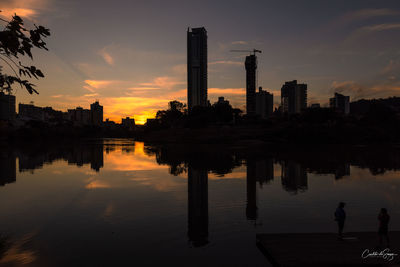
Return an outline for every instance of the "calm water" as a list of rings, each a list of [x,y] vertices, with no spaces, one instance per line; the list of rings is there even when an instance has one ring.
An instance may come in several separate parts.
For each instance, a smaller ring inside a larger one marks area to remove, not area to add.
[[[392,218],[390,230],[400,230],[400,154],[398,149],[338,148],[333,151],[309,148],[263,151],[255,153],[223,149],[193,148],[162,148],[146,146],[142,143],[117,139],[76,144],[38,145],[2,148],[0,154],[0,266],[134,266],[151,265],[222,266],[269,266],[268,262],[257,248],[255,242],[256,233],[333,232],[337,229],[332,217],[338,201],[345,201],[348,215],[345,231],[377,231],[377,213],[381,207],[387,207]]]

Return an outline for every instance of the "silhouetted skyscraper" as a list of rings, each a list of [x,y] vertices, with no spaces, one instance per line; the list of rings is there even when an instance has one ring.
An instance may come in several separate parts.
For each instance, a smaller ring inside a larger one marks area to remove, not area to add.
[[[207,30],[203,27],[199,28],[188,29],[187,34],[187,77],[188,83],[187,87],[188,93],[188,107],[190,111],[194,106],[207,106],[207,37]]]
[[[296,79],[289,82],[285,82],[281,89],[281,100],[282,112],[290,114],[300,113],[307,108],[307,84],[298,84]]]
[[[16,108],[15,104],[16,100],[15,101],[15,96],[9,94],[5,94],[2,92],[0,92],[0,120],[11,121],[15,119],[16,113],[15,108]]]
[[[350,112],[350,98],[349,96],[345,96],[341,94],[337,93],[336,92],[333,98],[330,98],[330,107],[334,109],[336,110],[334,111],[340,112],[345,114],[349,114]]]
[[[272,115],[273,111],[273,94],[268,93],[270,92],[264,91],[263,92],[262,87],[259,87],[259,92],[255,93],[256,103],[256,114],[260,116],[264,119],[268,118]]]
[[[190,242],[192,242],[193,246],[198,247],[206,245],[208,242],[208,173],[206,169],[195,169],[189,164],[188,171],[188,237]]]
[[[245,64],[246,74],[246,113],[249,115],[255,115],[256,111],[256,75],[257,63],[257,59],[256,55],[248,55],[250,56],[246,56]]]

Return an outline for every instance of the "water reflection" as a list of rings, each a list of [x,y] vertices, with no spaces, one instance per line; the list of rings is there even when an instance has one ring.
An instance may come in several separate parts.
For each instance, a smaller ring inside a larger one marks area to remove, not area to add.
[[[68,162],[68,164],[80,166],[90,164],[90,168],[98,172],[104,165],[103,156],[103,148],[102,144],[83,144],[79,143],[66,146],[58,145],[54,146],[34,147],[28,147],[22,150],[18,150],[16,153],[19,160],[19,172],[27,171],[31,171],[42,168],[44,164],[50,164],[57,160],[64,160]]]
[[[281,161],[282,170],[281,179],[282,183],[282,187],[287,191],[294,194],[306,191],[308,187],[308,183],[307,172],[303,166],[296,162],[292,160]]]
[[[0,186],[3,186],[10,183],[14,183],[16,180],[16,158],[15,154],[11,152],[6,150],[0,152]]]
[[[188,169],[188,236],[189,240],[193,245],[195,247],[200,247],[206,245],[208,242],[208,179],[208,173],[206,169],[201,169],[193,167],[189,164]]]
[[[151,146],[127,140],[97,140],[92,142],[10,147],[0,150],[0,211],[4,218],[0,222],[0,228],[23,236],[39,229],[34,238],[46,243],[47,255],[57,254],[61,259],[63,253],[50,246],[60,240],[70,240],[69,247],[57,247],[67,250],[77,246],[74,242],[78,240],[81,247],[92,247],[92,252],[97,255],[97,249],[104,251],[110,249],[113,255],[130,255],[129,248],[134,247],[137,256],[151,254],[149,250],[171,259],[185,249],[192,250],[184,252],[191,258],[196,251],[208,251],[215,256],[223,250],[212,253],[219,245],[227,247],[224,259],[245,253],[251,254],[251,247],[254,242],[255,224],[260,231],[281,232],[327,230],[332,222],[331,206],[336,204],[339,198],[354,198],[349,208],[353,218],[361,218],[352,225],[359,227],[368,217],[369,209],[373,210],[371,228],[376,226],[376,206],[389,206],[396,221],[398,202],[400,155],[398,148],[350,147],[296,149],[279,147],[248,149],[217,146]],[[33,261],[40,261],[43,256],[43,247],[30,250],[13,249],[16,258],[27,252]],[[84,252],[73,251],[77,258],[85,257]],[[243,241],[243,246],[237,245],[229,238],[236,238],[237,244]],[[108,256],[102,253],[96,264]],[[352,209],[351,205],[357,206],[357,210]]]

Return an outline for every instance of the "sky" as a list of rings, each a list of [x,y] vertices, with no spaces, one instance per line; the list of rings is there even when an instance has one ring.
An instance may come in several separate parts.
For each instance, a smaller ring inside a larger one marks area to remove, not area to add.
[[[34,50],[34,62],[27,58],[22,62],[36,65],[45,73],[45,78],[34,82],[40,95],[31,95],[19,87],[14,90],[18,103],[28,103],[32,101],[39,106],[51,106],[56,109],[65,111],[78,106],[89,108],[90,104],[97,100],[104,106],[104,117],[119,122],[126,116],[134,117],[138,124],[144,123],[147,118],[154,117],[157,110],[166,109],[169,101],[178,100],[186,103],[186,32],[188,27],[205,27],[208,33],[208,95],[212,104],[220,96],[227,98],[234,107],[245,109],[245,77],[244,58],[249,53],[233,53],[232,49],[248,50],[257,49],[263,51],[258,56],[258,85],[273,93],[275,106],[280,105],[280,89],[285,81],[297,80],[308,85],[308,104],[319,103],[325,107],[335,91],[351,96],[351,100],[376,98],[400,95],[400,0],[309,1],[303,0],[282,1],[258,0],[204,0],[200,1],[184,0],[135,0],[129,1],[109,0],[0,0],[0,16],[7,18],[16,13],[26,21],[26,26],[31,27],[33,23],[50,28],[52,34],[47,40],[49,51]]]

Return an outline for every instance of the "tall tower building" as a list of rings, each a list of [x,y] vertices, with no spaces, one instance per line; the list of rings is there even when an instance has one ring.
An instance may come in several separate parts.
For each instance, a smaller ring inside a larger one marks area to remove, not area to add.
[[[201,28],[194,28],[192,29],[188,28],[187,35],[187,77],[188,83],[187,87],[188,93],[188,107],[190,111],[194,106],[207,106],[207,37],[207,30],[203,27]]]
[[[245,64],[246,74],[246,113],[249,115],[255,115],[256,111],[256,77],[257,61],[257,57],[254,55],[248,55],[250,56],[246,56]]]
[[[296,79],[289,82],[285,82],[281,89],[281,104],[283,112],[289,114],[301,113],[301,111],[307,108],[307,84],[298,84]]]

